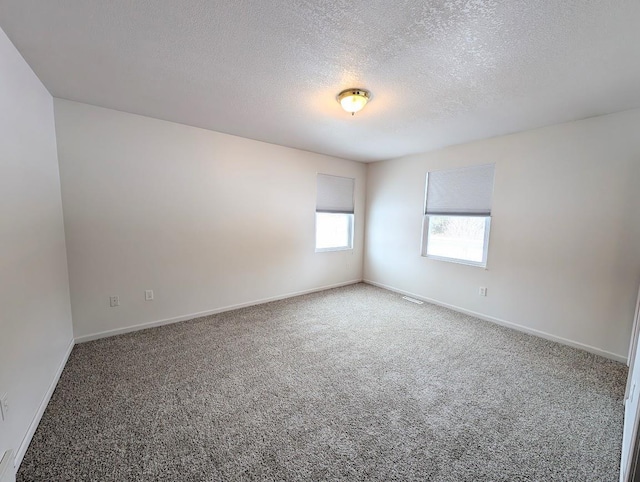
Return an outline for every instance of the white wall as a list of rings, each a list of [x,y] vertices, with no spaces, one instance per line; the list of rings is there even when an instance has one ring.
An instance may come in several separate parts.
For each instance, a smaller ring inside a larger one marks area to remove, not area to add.
[[[51,389],[71,347],[72,329],[68,279],[52,98],[1,29],[0,32],[0,394],[7,394],[10,408],[7,420],[0,423],[0,456],[11,448],[20,458],[29,441]]]
[[[602,354],[620,359],[626,359],[636,294],[640,280],[640,149],[640,109],[616,114],[534,130],[370,165],[368,171],[365,271],[364,279],[442,303],[591,347]],[[430,170],[496,162],[492,223],[487,269],[427,259],[420,256],[421,231],[426,173]],[[480,286],[488,286],[488,296],[484,299],[477,294]]]
[[[56,120],[75,335],[84,341],[97,334],[120,332],[135,325],[158,322],[362,279],[364,202],[366,168],[363,164],[264,143],[182,125],[63,100],[55,99]],[[342,252],[314,253],[316,177],[317,172],[356,177],[355,250]],[[119,295],[121,307],[109,308],[108,296]],[[144,289],[154,289],[155,301],[144,302]]]

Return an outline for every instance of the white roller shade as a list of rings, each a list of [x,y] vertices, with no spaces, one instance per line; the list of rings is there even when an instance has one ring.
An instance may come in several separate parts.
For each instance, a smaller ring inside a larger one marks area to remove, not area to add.
[[[429,172],[427,178],[427,190],[425,214],[430,215],[454,215],[487,216],[491,215],[493,187],[495,164],[490,164],[457,169]]]
[[[335,176],[322,174],[317,174],[317,197],[316,212],[335,213],[354,213],[354,187],[355,179]]]

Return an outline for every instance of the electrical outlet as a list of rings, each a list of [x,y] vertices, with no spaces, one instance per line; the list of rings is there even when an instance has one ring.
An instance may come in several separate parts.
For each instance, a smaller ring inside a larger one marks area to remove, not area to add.
[[[479,295],[485,297],[487,296],[487,288],[485,287],[480,287],[479,290]]]
[[[0,395],[0,416],[2,421],[4,421],[8,418],[9,409],[8,394],[4,393],[1,397]]]
[[[109,297],[110,307],[115,307],[120,306],[119,296],[111,296]]]
[[[154,299],[154,297],[153,290],[145,290],[145,301],[150,301]]]

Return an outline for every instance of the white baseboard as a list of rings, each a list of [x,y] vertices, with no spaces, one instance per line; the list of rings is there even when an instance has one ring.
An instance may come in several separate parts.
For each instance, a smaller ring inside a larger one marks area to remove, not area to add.
[[[361,283],[363,279],[358,279],[310,289],[247,302],[195,313],[134,325],[127,327],[80,336],[75,338],[75,343],[82,343],[103,338],[127,333],[160,326],[179,322],[210,315],[275,301],[340,287]]]
[[[373,281],[364,279],[362,282],[424,301],[484,320],[552,341],[579,349],[610,359],[627,364],[627,356],[617,354],[575,341],[564,338],[508,321],[445,303],[410,292],[380,283]]]
[[[19,467],[36,430],[47,406],[55,389],[73,348],[75,343],[76,342],[72,339],[54,376],[47,391],[44,396],[34,417],[17,451],[14,462],[16,469]]]

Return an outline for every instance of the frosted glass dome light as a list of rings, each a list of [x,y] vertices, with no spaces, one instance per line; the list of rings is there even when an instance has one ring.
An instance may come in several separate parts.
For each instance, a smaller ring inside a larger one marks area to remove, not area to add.
[[[347,89],[338,94],[337,99],[340,103],[343,109],[353,115],[363,109],[371,97],[370,92],[363,89]]]

